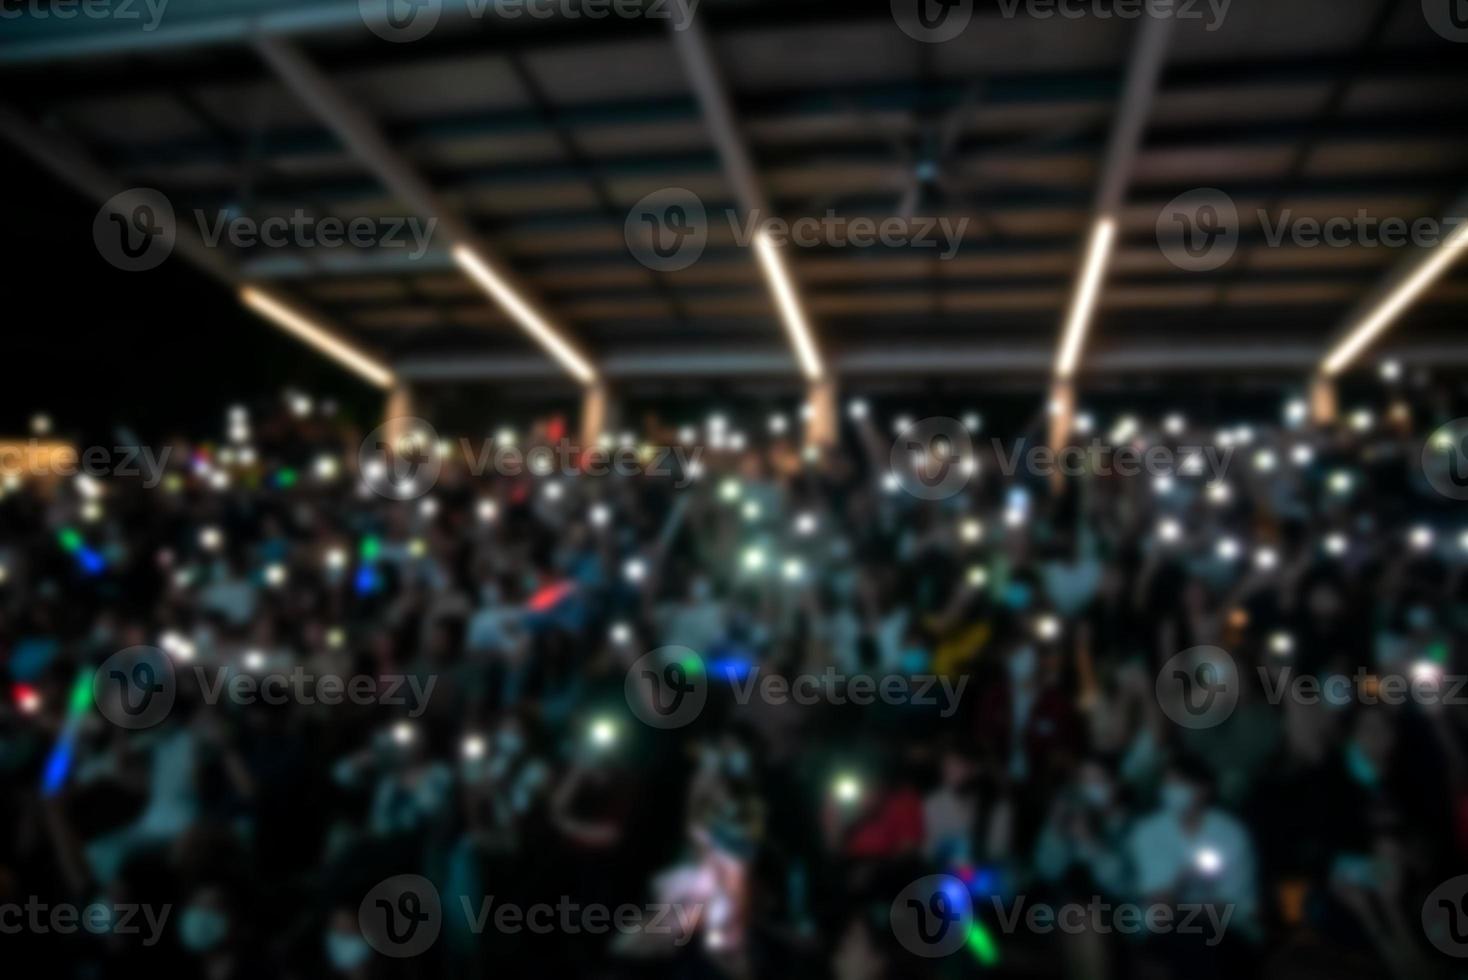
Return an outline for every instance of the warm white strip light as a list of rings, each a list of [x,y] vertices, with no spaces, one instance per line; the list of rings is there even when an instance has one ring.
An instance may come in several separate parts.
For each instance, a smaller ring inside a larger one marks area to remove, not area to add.
[[[584,384],[592,384],[596,379],[596,373],[589,364],[578,354],[495,272],[468,246],[461,244],[455,246],[452,253],[454,260],[575,376]]]
[[[1398,315],[1438,279],[1464,251],[1468,251],[1468,223],[1464,223],[1439,246],[1432,255],[1368,317],[1347,336],[1324,361],[1323,370],[1328,375],[1335,375],[1347,367],[1357,354],[1383,332]]]
[[[390,369],[282,304],[267,294],[252,287],[243,287],[239,293],[241,301],[295,336],[382,388],[392,388],[396,377]]]
[[[811,333],[793,286],[776,247],[765,230],[760,230],[755,238],[755,246],[762,268],[777,301],[787,330],[799,356],[805,374],[812,381],[820,380],[823,374],[823,367],[814,345]]]
[[[1092,234],[1081,280],[1070,311],[1056,368],[1056,374],[1063,379],[1071,377],[1076,369],[1085,335],[1099,294],[1102,278],[1107,264],[1115,232],[1114,218],[1106,217],[1098,220]]]

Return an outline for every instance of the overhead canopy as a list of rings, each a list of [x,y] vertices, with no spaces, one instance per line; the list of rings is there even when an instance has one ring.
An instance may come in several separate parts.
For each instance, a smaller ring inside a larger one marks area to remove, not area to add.
[[[357,0],[169,0],[153,29],[142,0],[138,21],[32,18],[2,22],[0,58],[6,105],[38,131],[69,141],[120,188],[154,187],[169,197],[182,224],[227,215],[408,216],[421,211],[260,53],[260,33],[282,38],[358,112],[446,215],[500,262],[549,324],[606,376],[801,373],[753,251],[737,245],[730,219],[741,197],[665,19],[515,16],[499,4],[444,0],[436,28],[413,43],[389,43],[367,28]],[[778,218],[901,214],[969,221],[960,251],[945,261],[941,248],[791,248],[787,258],[819,347],[836,373],[1048,372],[1085,248],[1137,20],[1008,16],[984,1],[961,38],[923,44],[899,30],[884,1],[702,0],[696,8],[761,192]],[[1402,248],[1269,246],[1255,215],[1437,217],[1461,194],[1468,169],[1468,57],[1431,30],[1417,4],[1233,0],[1219,26],[1205,3],[1176,27],[1119,210],[1115,243],[1080,367],[1081,373],[1220,366],[1307,370],[1317,365],[1344,322],[1402,263]],[[234,279],[287,298],[405,377],[570,376],[458,264],[440,235],[428,250],[223,249]],[[668,186],[697,193],[712,218],[703,258],[680,272],[651,271],[631,255],[623,231],[630,207]],[[1157,246],[1155,224],[1169,200],[1201,186],[1225,191],[1241,214],[1239,248],[1230,262],[1211,272],[1180,269]],[[1379,347],[1438,362],[1467,362],[1468,263],[1461,263],[1416,300]],[[77,229],[77,249],[93,247],[86,227]]]

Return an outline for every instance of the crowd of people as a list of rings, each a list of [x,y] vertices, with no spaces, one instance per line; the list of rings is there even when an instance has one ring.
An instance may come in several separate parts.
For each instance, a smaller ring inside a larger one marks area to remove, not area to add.
[[[1375,386],[1334,422],[1315,424],[1299,404],[1269,405],[1250,423],[1158,413],[1076,417],[1075,444],[1165,448],[1170,472],[1007,473],[1017,440],[1044,441],[1043,414],[1029,432],[991,433],[957,406],[973,445],[961,487],[929,500],[893,473],[892,443],[916,423],[883,405],[846,404],[833,446],[802,446],[800,413],[642,419],[613,445],[687,447],[671,474],[476,473],[457,436],[441,432],[439,475],[427,493],[400,501],[375,492],[360,469],[364,428],[299,394],[232,409],[214,438],[169,444],[160,479],[10,473],[0,492],[0,905],[165,909],[155,934],[39,928],[0,913],[0,945],[60,976],[338,977],[1231,977],[1450,976],[1455,962],[1422,924],[1423,899],[1468,865],[1465,713],[1447,700],[1370,698],[1388,674],[1448,681],[1461,668],[1468,617],[1468,517],[1423,473],[1423,441],[1454,413],[1444,388],[1399,380]],[[364,897],[399,874],[431,881],[443,911],[437,940],[414,956],[384,955],[362,932]],[[1162,665],[1200,646],[1225,651],[1236,668],[1236,706],[1220,723],[1190,728],[1159,693]],[[101,709],[97,667],[139,646],[168,657],[176,690],[164,718],[133,728]],[[903,939],[903,889],[933,874],[960,883],[973,925],[963,948],[933,957]],[[637,665],[671,646],[708,699],[693,716],[660,728]],[[1204,908],[1216,931],[1108,929],[1108,908]],[[1292,678],[1356,677],[1346,699],[1279,696]],[[563,419],[488,430],[523,448],[564,439]],[[293,674],[315,679],[279,698],[244,697],[234,680]],[[1084,906],[1082,925],[1041,931],[1015,908]],[[931,697],[852,697],[860,679],[902,678]],[[555,909],[550,927],[506,926],[501,907]],[[593,928],[586,909],[641,909],[628,928]],[[364,681],[359,697],[324,697],[326,677]],[[1188,446],[1225,450],[1218,472],[1189,463]],[[812,697],[770,697],[810,676]]]

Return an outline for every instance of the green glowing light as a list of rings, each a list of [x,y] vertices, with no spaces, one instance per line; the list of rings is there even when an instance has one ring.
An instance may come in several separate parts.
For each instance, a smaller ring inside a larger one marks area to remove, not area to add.
[[[74,717],[79,716],[87,712],[91,705],[93,695],[92,674],[88,671],[82,671],[78,676],[72,688],[69,700],[69,714]]]
[[[976,921],[972,921],[968,928],[966,936],[966,944],[974,956],[982,965],[991,967],[997,964],[999,960],[998,948],[993,937],[983,925]]]
[[[63,549],[69,552],[76,552],[82,547],[83,543],[81,537],[76,530],[69,528],[63,528],[58,533],[58,540]]]
[[[362,559],[366,561],[374,561],[379,557],[381,550],[381,544],[380,539],[375,536],[370,535],[363,538],[360,547],[360,554]]]

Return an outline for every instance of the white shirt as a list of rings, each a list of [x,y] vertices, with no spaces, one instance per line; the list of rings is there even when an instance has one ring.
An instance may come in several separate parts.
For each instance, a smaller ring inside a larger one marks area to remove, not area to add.
[[[467,648],[472,651],[506,652],[514,645],[514,636],[518,633],[522,614],[518,609],[506,606],[485,606],[476,611],[470,620],[467,630]]]
[[[685,647],[706,655],[722,638],[724,633],[725,616],[722,604],[711,599],[673,606],[662,611],[664,644]]]
[[[962,795],[944,786],[931,794],[923,802],[924,820],[924,854],[930,858],[939,857],[942,851],[956,843],[967,857],[970,842],[976,823],[976,798],[971,795]]]
[[[1176,814],[1162,810],[1141,820],[1133,830],[1127,845],[1136,875],[1136,891],[1141,899],[1163,892],[1176,891],[1176,901],[1235,906],[1234,920],[1242,924],[1252,923],[1256,914],[1257,888],[1254,852],[1246,831],[1238,821],[1222,811],[1211,808],[1205,812],[1195,833],[1188,835]],[[1200,856],[1206,853],[1217,869],[1210,872],[1200,869]]]

